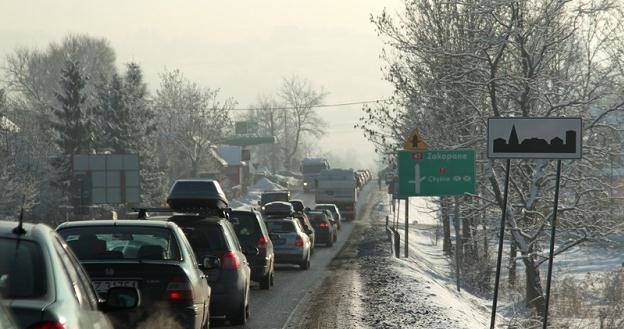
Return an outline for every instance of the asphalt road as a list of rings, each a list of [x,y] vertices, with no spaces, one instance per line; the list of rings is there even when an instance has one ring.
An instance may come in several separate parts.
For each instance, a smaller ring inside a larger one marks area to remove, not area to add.
[[[263,328],[267,329],[278,328],[284,328],[290,319],[302,311],[306,298],[318,289],[328,274],[332,273],[328,267],[331,261],[342,248],[351,235],[354,225],[350,222],[343,222],[337,243],[331,248],[317,246],[311,262],[311,268],[304,272],[296,266],[276,265],[275,284],[270,290],[260,290],[256,283],[252,283],[251,302],[250,308],[251,316],[246,326],[228,326],[220,325],[220,327],[237,328]],[[358,213],[362,213],[370,188],[375,184],[368,184],[366,188],[359,194]],[[293,198],[303,200],[306,206],[314,206],[314,194],[296,194]]]

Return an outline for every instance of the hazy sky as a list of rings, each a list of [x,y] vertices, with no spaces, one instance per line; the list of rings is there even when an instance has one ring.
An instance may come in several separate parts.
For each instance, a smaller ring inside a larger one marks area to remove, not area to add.
[[[256,102],[258,95],[273,95],[281,82],[282,77],[294,75],[306,78],[329,93],[326,104],[371,100],[389,97],[391,86],[383,80],[380,56],[383,45],[370,20],[370,14],[380,14],[385,7],[392,13],[400,6],[399,0],[325,0],[303,1],[296,0],[234,1],[199,0],[66,0],[58,1],[38,0],[0,1],[0,54],[2,58],[19,46],[43,48],[52,41],[59,41],[68,33],[82,33],[108,39],[116,52],[118,65],[134,60],[143,67],[151,91],[158,87],[158,74],[165,69],[179,69],[189,78],[206,87],[221,88],[223,96],[232,97],[239,102],[239,107],[248,107]],[[361,114],[361,105],[348,107],[320,109],[319,113],[330,123],[327,135],[319,142],[323,149],[328,149],[370,166],[375,158],[372,147],[353,126]]]

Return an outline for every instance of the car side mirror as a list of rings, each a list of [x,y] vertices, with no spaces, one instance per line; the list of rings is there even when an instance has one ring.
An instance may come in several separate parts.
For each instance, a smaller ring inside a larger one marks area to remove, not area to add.
[[[218,257],[210,256],[205,256],[204,258],[203,256],[201,263],[199,264],[201,269],[204,270],[209,270],[217,268],[219,268],[221,264],[219,259]]]
[[[311,234],[315,232],[311,229],[309,228],[308,228],[305,229],[306,234]]]
[[[141,299],[140,294],[138,289],[134,287],[112,287],[107,292],[105,301],[101,305],[102,310],[106,312],[110,312],[115,311],[132,309],[140,306]]]
[[[259,249],[255,247],[251,247],[253,248],[243,248],[243,251],[242,251],[245,256],[255,256],[259,254]]]

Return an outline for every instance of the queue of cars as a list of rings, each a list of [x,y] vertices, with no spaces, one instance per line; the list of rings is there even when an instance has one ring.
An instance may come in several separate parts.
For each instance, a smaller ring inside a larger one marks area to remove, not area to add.
[[[335,205],[318,205],[315,210],[306,207],[301,200],[290,200],[290,192],[267,192],[260,211],[252,207],[231,210],[217,181],[201,179],[176,181],[169,192],[168,209],[140,209],[135,219],[74,221],[63,223],[54,230],[43,224],[17,224],[13,222],[0,222],[0,293],[19,329],[136,328],[156,317],[163,317],[182,328],[202,329],[210,327],[211,320],[226,320],[235,325],[245,324],[250,315],[249,303],[251,282],[257,282],[262,290],[274,286],[275,264],[294,264],[305,270],[309,269],[315,244],[333,245],[341,222],[340,213]],[[165,216],[148,216],[154,212],[166,212]]]

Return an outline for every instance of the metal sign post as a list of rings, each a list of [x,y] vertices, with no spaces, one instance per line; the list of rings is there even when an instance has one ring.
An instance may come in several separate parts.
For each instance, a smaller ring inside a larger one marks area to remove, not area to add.
[[[506,219],[508,192],[510,169],[510,164],[511,160],[507,159],[505,174],[505,181],[503,201],[502,216],[500,227],[499,236],[499,242],[497,262],[495,282],[492,311],[491,316],[491,324],[490,328],[493,329],[495,328],[495,324],[497,305],[498,294],[500,277],[502,258],[502,254],[503,248]]]
[[[488,132],[487,143],[488,157],[492,159],[507,159],[505,190],[498,256],[494,297],[491,319],[491,329],[495,327],[496,308],[497,304],[501,262],[501,258],[507,208],[508,187],[510,164],[510,159],[514,158],[521,159],[557,159],[557,170],[554,206],[550,246],[549,264],[543,325],[544,329],[548,327],[548,313],[554,254],[554,250],[561,170],[561,159],[580,159],[582,155],[582,118],[559,118],[555,117],[539,118],[515,118],[489,118],[488,123]]]
[[[409,254],[409,247],[408,243],[409,239],[408,240],[409,224],[409,197],[406,197],[405,200],[405,243],[404,241],[405,249],[405,257],[407,258]]]
[[[555,192],[555,197],[553,215],[551,232],[550,249],[549,261],[546,292],[545,308],[543,324],[543,328],[546,329],[548,325],[549,304],[551,283],[554,254],[556,225],[558,205],[559,193],[561,170],[561,160],[557,160],[557,170]]]

